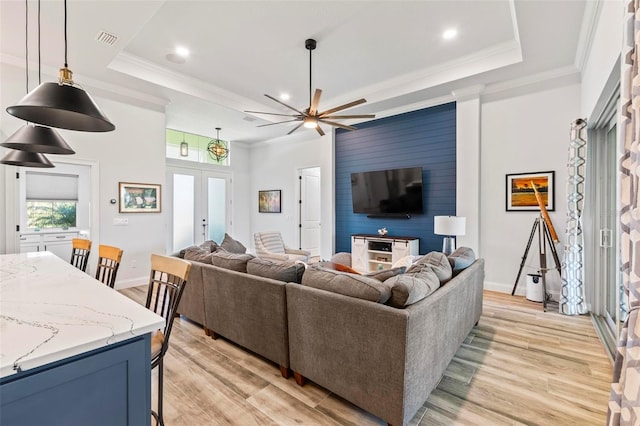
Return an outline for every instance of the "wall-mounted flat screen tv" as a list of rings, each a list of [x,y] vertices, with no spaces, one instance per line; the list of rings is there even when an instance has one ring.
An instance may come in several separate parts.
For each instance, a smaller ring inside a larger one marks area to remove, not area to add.
[[[422,168],[418,167],[373,171],[357,172],[351,174],[352,201],[354,213],[363,213],[371,215],[406,215],[423,213],[423,193]]]

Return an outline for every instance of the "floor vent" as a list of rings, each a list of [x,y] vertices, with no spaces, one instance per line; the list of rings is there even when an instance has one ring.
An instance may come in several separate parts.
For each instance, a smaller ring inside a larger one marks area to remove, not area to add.
[[[115,45],[118,40],[118,36],[112,34],[105,31],[101,31],[96,35],[96,40],[105,44],[111,46]]]

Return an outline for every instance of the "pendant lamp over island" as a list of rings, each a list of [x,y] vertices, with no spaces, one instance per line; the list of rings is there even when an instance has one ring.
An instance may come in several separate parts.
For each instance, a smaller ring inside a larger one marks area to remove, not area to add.
[[[14,116],[30,122],[53,127],[71,130],[93,132],[106,132],[115,130],[115,126],[100,109],[87,92],[76,85],[72,78],[72,71],[68,68],[67,57],[67,0],[64,0],[64,33],[65,55],[64,67],[60,69],[59,82],[44,82],[35,89],[26,95],[17,105],[9,106],[6,111]]]
[[[49,168],[53,168],[54,166],[47,158],[46,156],[40,153],[17,150],[9,150],[5,155],[0,162],[3,164],[26,167]]]

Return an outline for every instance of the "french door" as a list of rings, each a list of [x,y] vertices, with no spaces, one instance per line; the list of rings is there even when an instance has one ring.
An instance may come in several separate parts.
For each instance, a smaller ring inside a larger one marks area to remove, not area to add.
[[[171,228],[169,246],[173,252],[192,245],[197,245],[209,239],[221,243],[225,233],[231,233],[230,194],[231,175],[227,173],[174,166],[168,166],[167,171],[168,199],[170,208],[171,220]]]

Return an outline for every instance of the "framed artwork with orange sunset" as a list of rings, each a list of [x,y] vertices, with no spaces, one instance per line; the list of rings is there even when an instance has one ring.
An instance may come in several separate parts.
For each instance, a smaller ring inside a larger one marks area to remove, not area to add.
[[[544,172],[525,173],[509,174],[506,175],[506,211],[541,211],[535,195],[534,186],[545,202],[546,211],[554,211],[555,207],[555,190],[554,171],[548,171]]]

